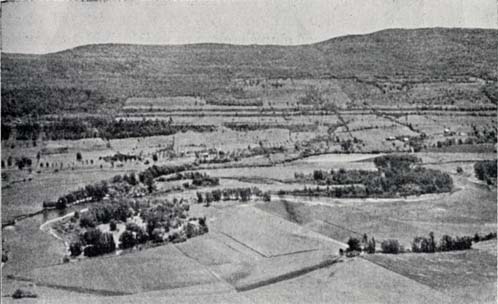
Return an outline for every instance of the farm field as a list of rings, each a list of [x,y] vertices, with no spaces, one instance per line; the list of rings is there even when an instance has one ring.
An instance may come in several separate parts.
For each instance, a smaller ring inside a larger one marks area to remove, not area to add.
[[[87,290],[99,294],[126,294],[163,289],[169,289],[204,284],[210,284],[216,282],[217,278],[210,273],[206,269],[200,268],[196,262],[186,257],[173,246],[163,246],[156,248],[152,248],[136,254],[97,259],[35,269],[25,275],[41,285],[69,287],[76,290]],[[137,277],[137,273],[142,274]]]
[[[366,259],[376,264],[428,286],[452,296],[455,297],[455,303],[491,303],[496,301],[496,241],[491,241],[491,247],[494,247],[494,253],[486,250],[474,249],[469,251],[461,252],[426,254],[380,255],[367,256]]]
[[[442,293],[422,284],[390,271],[362,259],[355,259],[344,261],[297,278],[242,293],[248,298],[257,303],[269,299],[274,303],[301,303],[305,302],[318,303],[398,303],[401,295],[406,303],[452,303],[450,299]]]

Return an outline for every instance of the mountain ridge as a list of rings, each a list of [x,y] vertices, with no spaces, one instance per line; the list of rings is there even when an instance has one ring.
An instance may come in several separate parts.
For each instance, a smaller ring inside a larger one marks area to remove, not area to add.
[[[498,29],[425,28],[421,29],[390,29],[369,34],[338,37],[312,44],[292,46],[258,45],[202,44],[166,46],[158,45],[104,44],[87,45],[60,52],[43,55],[2,54],[2,97],[4,108],[2,115],[18,116],[34,107],[42,114],[64,111],[96,111],[107,107],[116,108],[128,97],[194,96],[207,96],[215,92],[228,90],[233,79],[244,78],[287,79],[352,78],[372,80],[378,78],[395,78],[407,81],[426,79],[442,80],[464,75],[496,82],[498,76]]]

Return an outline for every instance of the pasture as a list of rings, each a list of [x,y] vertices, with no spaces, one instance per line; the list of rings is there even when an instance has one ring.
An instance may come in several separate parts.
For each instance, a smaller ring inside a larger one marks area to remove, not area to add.
[[[132,254],[127,254],[117,257],[112,257],[88,259],[83,261],[47,267],[34,269],[24,275],[43,285],[50,286],[71,288],[77,290],[88,290],[92,292],[106,294],[127,294],[148,291],[185,287],[195,285],[211,284],[219,280],[195,261],[185,256],[172,245],[153,248]]]
[[[455,299],[456,303],[491,303],[496,301],[496,252],[492,253],[477,249],[458,252],[428,254],[372,255],[367,255],[366,259],[376,264],[409,278],[447,294]],[[494,245],[496,251],[496,242],[492,241]]]

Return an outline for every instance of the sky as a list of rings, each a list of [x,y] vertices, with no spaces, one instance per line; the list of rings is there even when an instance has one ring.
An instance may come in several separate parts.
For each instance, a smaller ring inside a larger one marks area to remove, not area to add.
[[[152,44],[180,44],[210,42],[241,44],[272,44],[289,45],[313,43],[344,35],[368,33],[389,28],[459,27],[474,28],[498,28],[497,0],[491,0],[272,0],[200,0],[118,1],[94,2],[35,0],[2,3],[2,51],[13,53],[33,53],[40,54],[54,52],[86,44],[107,43]]]

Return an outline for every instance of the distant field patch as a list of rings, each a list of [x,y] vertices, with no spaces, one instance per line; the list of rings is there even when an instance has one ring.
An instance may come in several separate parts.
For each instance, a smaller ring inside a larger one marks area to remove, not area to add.
[[[145,108],[149,107],[156,108],[170,108],[191,107],[199,105],[204,105],[205,103],[204,99],[188,96],[178,96],[176,97],[168,97],[150,98],[136,97],[128,98],[125,103],[124,108]]]

